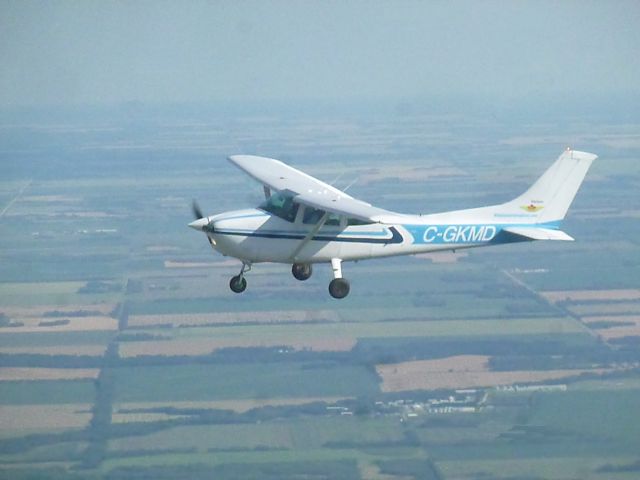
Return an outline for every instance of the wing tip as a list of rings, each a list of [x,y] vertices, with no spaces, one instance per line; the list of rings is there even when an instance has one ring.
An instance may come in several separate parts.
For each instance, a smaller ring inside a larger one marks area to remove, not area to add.
[[[598,155],[588,152],[576,150],[570,148],[566,148],[566,154],[570,156],[572,159],[581,160],[592,162],[598,158]]]

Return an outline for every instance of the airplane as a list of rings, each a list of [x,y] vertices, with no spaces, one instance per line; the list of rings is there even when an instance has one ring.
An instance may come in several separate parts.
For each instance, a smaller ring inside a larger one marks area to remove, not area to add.
[[[205,233],[213,249],[224,255],[239,259],[242,263],[239,274],[232,277],[229,284],[232,292],[241,293],[248,287],[245,275],[255,263],[272,262],[292,265],[292,275],[302,282],[312,276],[312,265],[320,263],[331,263],[333,278],[329,284],[329,293],[333,298],[342,299],[350,293],[350,284],[341,271],[343,262],[375,258],[482,247],[517,242],[542,240],[573,241],[572,237],[560,230],[560,226],[590,166],[597,156],[590,153],[567,149],[525,193],[503,204],[439,213],[417,215],[398,213],[373,206],[276,159],[250,155],[231,155],[228,160],[263,185],[265,201],[256,208],[231,211],[205,217],[195,200],[192,206],[195,219],[188,226]]]

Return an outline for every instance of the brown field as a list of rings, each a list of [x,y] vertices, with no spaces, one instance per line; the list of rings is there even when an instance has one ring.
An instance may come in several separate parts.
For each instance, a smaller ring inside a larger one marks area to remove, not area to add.
[[[316,351],[347,351],[353,348],[356,342],[356,338],[333,338],[299,339],[278,338],[263,339],[255,338],[251,339],[240,337],[236,338],[221,338],[185,339],[131,342],[120,342],[119,355],[124,358],[148,355],[163,355],[168,356],[189,355],[193,356],[200,355],[205,355],[222,348],[239,347],[274,347],[286,345],[298,350],[308,349]]]
[[[290,405],[299,405],[316,402],[325,402],[331,404],[343,400],[349,399],[352,397],[298,397],[296,398],[275,398],[253,399],[226,400],[212,401],[190,401],[168,402],[142,402],[120,403],[114,405],[114,415],[120,415],[125,416],[138,414],[120,412],[120,410],[127,409],[146,409],[168,407],[190,409],[222,409],[233,410],[241,413],[256,408],[267,406]]]
[[[90,420],[92,415],[91,411],[92,405],[88,404],[67,404],[53,405],[39,404],[37,405],[0,405],[0,430],[5,431],[15,431],[24,434],[26,430],[49,429],[83,428],[87,426]]]
[[[46,332],[88,331],[113,331],[118,329],[118,321],[112,317],[104,316],[89,316],[85,317],[64,317],[56,318],[34,317],[13,317],[14,321],[24,322],[24,326],[8,327],[4,327],[0,329],[0,335],[3,333],[23,333]],[[69,320],[69,324],[53,326],[40,326],[39,323],[60,320]]]
[[[640,300],[640,289],[616,289],[612,290],[586,290],[564,291],[552,291],[540,292],[541,295],[551,302],[568,301],[578,302],[583,301],[610,301],[633,300]]]
[[[604,321],[609,322],[629,322],[634,324],[604,328],[598,328],[592,329],[596,334],[605,340],[620,338],[628,336],[640,336],[640,315],[615,315],[613,316],[592,316],[583,318],[584,323],[591,328],[591,323]]]
[[[576,314],[582,317],[597,316],[612,314],[640,314],[640,302],[634,302],[624,301],[626,302],[604,303],[576,304],[568,306],[567,309]]]
[[[336,312],[329,310],[280,310],[278,311],[223,312],[202,314],[169,314],[147,315],[134,315],[129,317],[128,326],[132,328],[171,324],[175,327],[184,326],[197,326],[219,324],[246,323],[272,323],[293,322],[300,323],[312,321],[335,322],[340,320]]]
[[[433,360],[415,361],[376,366],[376,370],[383,380],[381,388],[383,392],[391,392],[422,389],[426,390],[468,388],[473,387],[486,387],[553,380],[579,375],[586,372],[599,374],[609,370],[602,369],[582,370],[517,371],[497,372],[487,370],[489,357],[477,355],[462,355]]]
[[[106,349],[106,345],[95,345],[67,345],[45,346],[28,346],[12,347],[10,346],[0,347],[0,354],[31,354],[54,355],[70,355],[93,356],[100,356],[104,355]]]
[[[66,380],[89,379],[96,379],[99,373],[99,369],[82,369],[70,368],[66,369],[60,368],[40,368],[18,367],[0,367],[0,381],[33,380]]]

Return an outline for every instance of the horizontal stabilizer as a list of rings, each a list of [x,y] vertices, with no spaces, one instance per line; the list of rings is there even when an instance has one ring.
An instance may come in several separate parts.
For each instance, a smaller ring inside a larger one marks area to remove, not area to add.
[[[570,241],[574,241],[574,239],[563,231],[559,230],[535,227],[508,227],[503,229],[503,231],[530,240],[549,240]]]

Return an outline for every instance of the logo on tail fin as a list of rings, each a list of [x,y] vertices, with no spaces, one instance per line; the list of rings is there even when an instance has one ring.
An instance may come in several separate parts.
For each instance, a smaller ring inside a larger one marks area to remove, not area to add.
[[[545,207],[542,205],[538,205],[534,204],[539,202],[533,202],[533,200],[530,204],[521,206],[520,208],[525,211],[533,213],[541,210]]]

